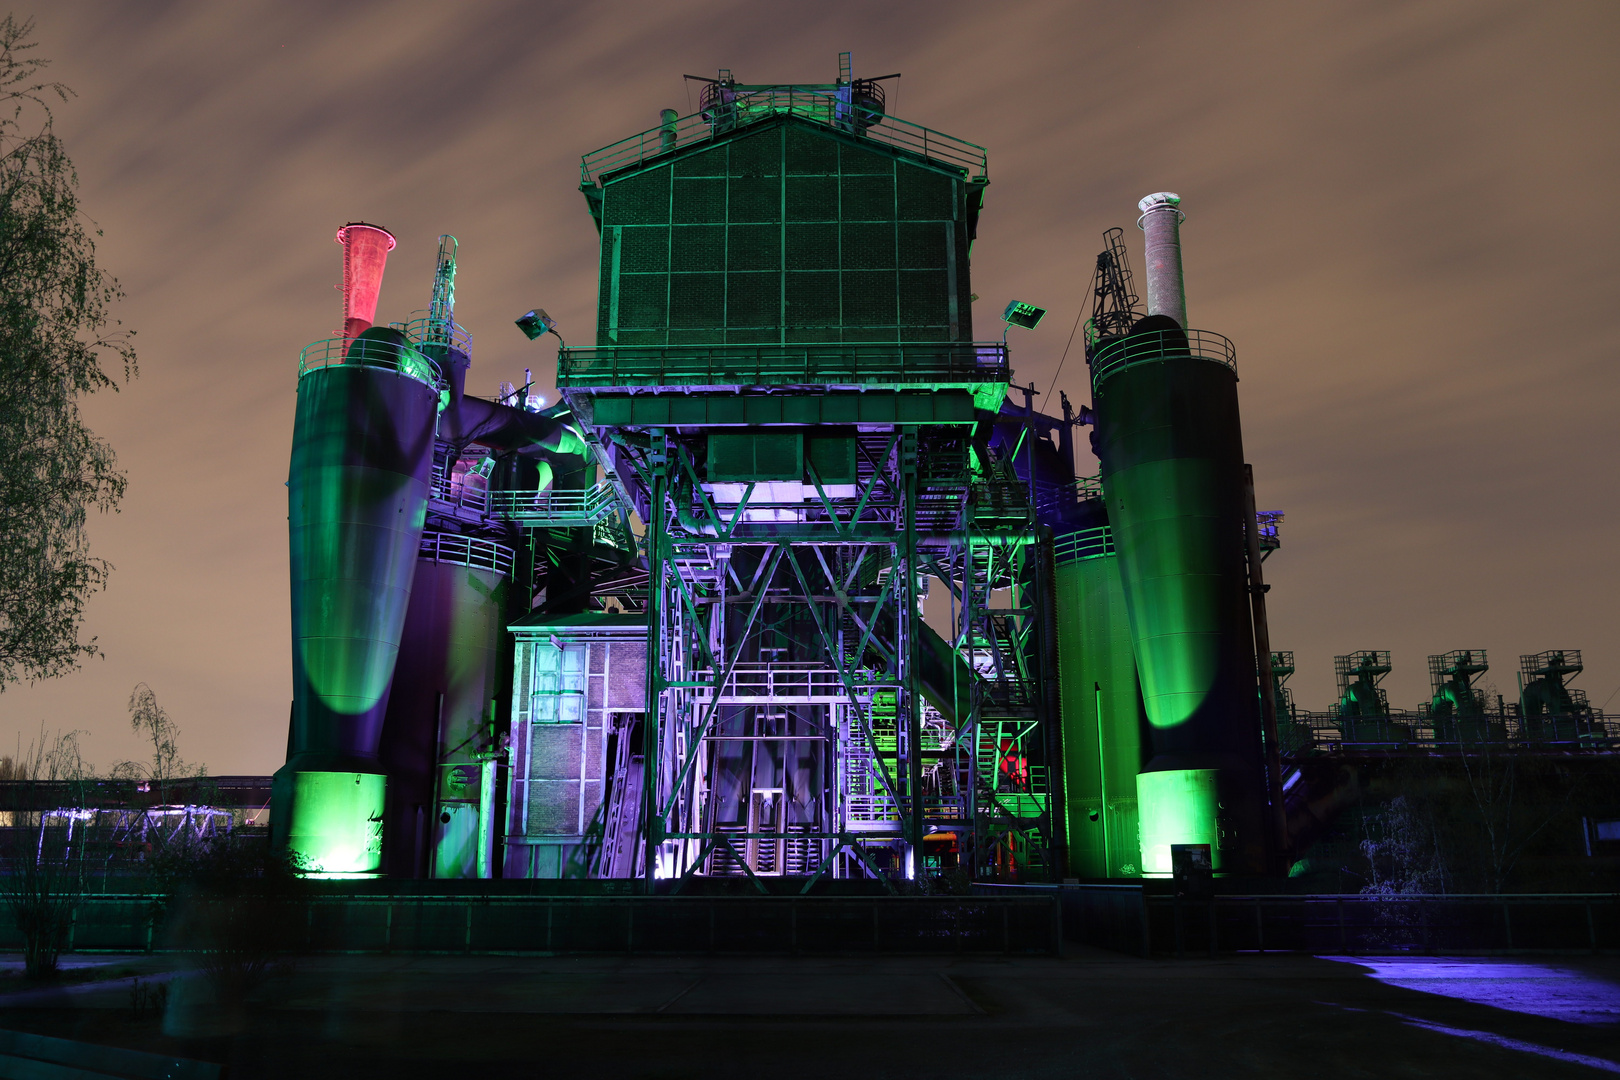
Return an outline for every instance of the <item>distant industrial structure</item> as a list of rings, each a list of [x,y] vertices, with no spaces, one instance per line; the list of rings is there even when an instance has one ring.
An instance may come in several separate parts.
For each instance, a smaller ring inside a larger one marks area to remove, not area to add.
[[[287,762],[274,778],[272,833],[322,876],[635,879],[650,887],[702,877],[897,880],[953,869],[1001,881],[1168,876],[1183,859],[1235,877],[1287,872],[1302,806],[1322,804],[1311,759],[1368,753],[1608,750],[1618,732],[1566,683],[1582,666],[1575,650],[1521,657],[1518,701],[1486,700],[1473,683],[1487,665],[1477,648],[1430,657],[1433,700],[1415,712],[1392,710],[1377,682],[1392,669],[1389,653],[1370,649],[1335,658],[1341,700],[1327,713],[1300,712],[1285,685],[1295,661],[1268,641],[1262,561],[1278,546],[1279,513],[1258,512],[1241,442],[1234,344],[1189,324],[1180,256],[1181,198],[1161,192],[1141,200],[1146,303],[1140,301],[1120,228],[1105,233],[1083,335],[1092,403],[1043,412],[1012,376],[1007,328],[1035,326],[1043,310],[1010,302],[1000,331],[977,324],[969,261],[989,181],[985,149],[887,114],[883,79],[854,78],[845,53],[831,84],[739,84],[727,70],[702,84],[701,108],[583,156],[580,185],[602,241],[595,339],[568,346],[543,309],[518,320],[527,336],[557,335],[557,404],[545,405],[528,380],[487,401],[464,392],[473,339],[455,320],[456,240],[443,236],[426,311],[377,326],[377,294],[394,236],[366,222],[345,225],[343,332],[302,351],[289,486],[294,690]],[[1074,438],[1086,427],[1101,475],[1077,476]]]

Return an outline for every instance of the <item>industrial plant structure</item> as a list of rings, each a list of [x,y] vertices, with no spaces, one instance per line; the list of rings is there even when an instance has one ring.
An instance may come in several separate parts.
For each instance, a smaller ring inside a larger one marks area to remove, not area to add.
[[[1179,196],[1160,192],[1141,200],[1146,303],[1140,302],[1119,228],[1104,235],[1085,334],[1092,404],[1039,411],[1034,388],[1015,384],[1005,329],[975,310],[970,258],[989,179],[982,147],[887,115],[883,80],[853,78],[845,53],[835,83],[743,85],[726,72],[703,82],[701,108],[584,156],[580,184],[602,242],[595,340],[557,349],[558,404],[543,408],[526,384],[487,401],[465,393],[472,338],[454,319],[457,243],[444,236],[425,313],[376,326],[377,294],[393,236],[373,224],[344,225],[344,331],[302,353],[289,488],[294,690],[287,763],[275,777],[273,833],[316,873],[330,876],[614,878],[656,883],[703,877],[902,878],[958,867],[973,876],[1031,880],[1169,875],[1182,853],[1222,874],[1255,875],[1287,867],[1287,762],[1316,748],[1472,739],[1599,739],[1604,728],[1562,688],[1579,654],[1527,657],[1526,711],[1481,701],[1468,680],[1485,668],[1479,649],[1434,657],[1435,698],[1421,725],[1391,713],[1376,684],[1390,659],[1376,650],[1341,657],[1341,705],[1330,715],[1299,714],[1283,685],[1294,664],[1268,642],[1261,568],[1281,515],[1258,513],[1242,447],[1233,343],[1190,325],[1181,273]],[[1076,476],[1074,438],[1085,427],[1101,477]],[[1033,326],[1042,310],[1016,301],[1001,316],[1008,326]],[[558,329],[539,309],[518,320],[531,339]]]

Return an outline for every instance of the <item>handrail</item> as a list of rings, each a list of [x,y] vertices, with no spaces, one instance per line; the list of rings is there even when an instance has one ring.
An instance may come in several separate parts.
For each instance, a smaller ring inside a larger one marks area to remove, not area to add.
[[[755,385],[788,383],[814,385],[950,382],[1005,382],[1010,372],[1006,345],[1000,342],[884,342],[666,346],[615,346],[559,349],[557,387],[583,387],[671,385]]]
[[[618,495],[609,483],[599,483],[590,488],[577,490],[512,491],[492,491],[487,494],[487,512],[493,516],[510,520],[534,521],[543,520],[560,525],[566,523],[580,526],[594,524],[609,515],[618,505]]]
[[[791,115],[806,118],[855,136],[873,139],[934,162],[959,169],[971,180],[981,182],[987,178],[987,151],[978,145],[898,118],[861,109],[837,96],[795,87],[774,88],[739,94],[725,108],[696,113],[633,135],[581,157],[581,188],[600,187],[606,174],[707,140],[772,115]]]
[[[510,576],[516,555],[510,547],[488,540],[450,533],[424,532],[419,549],[419,558],[488,570]]]
[[[1054,556],[1057,565],[1115,554],[1111,526],[1101,525],[1061,535],[1055,539]]]
[[[389,341],[359,338],[334,338],[311,343],[300,351],[299,378],[325,368],[337,366],[355,366],[399,373],[441,390],[444,385],[438,365],[414,348],[401,346]]]
[[[1529,753],[1566,750],[1609,752],[1620,750],[1620,716],[1591,710],[1549,717],[1523,718],[1512,704],[1505,710],[1492,709],[1474,717],[1436,718],[1426,712],[1391,709],[1387,716],[1343,717],[1333,710],[1319,711],[1298,710],[1286,717],[1279,716],[1279,726],[1289,728],[1305,742],[1285,749],[1288,754],[1368,751],[1433,753],[1439,751],[1469,754],[1495,752]]]
[[[470,356],[473,334],[460,324],[453,321],[447,322],[434,318],[426,312],[412,312],[414,317],[405,322],[393,325],[405,333],[410,340],[419,347],[423,345],[442,345]]]
[[[590,488],[574,490],[490,490],[463,481],[459,486],[436,477],[431,496],[434,501],[468,511],[475,517],[508,520],[531,526],[582,527],[596,525],[609,518],[620,506],[618,494],[611,484],[601,481]]]
[[[1182,330],[1178,328],[1130,335],[1108,340],[1097,348],[1092,358],[1092,376],[1094,389],[1110,374],[1139,364],[1164,360],[1192,358],[1214,361],[1235,372],[1235,345],[1221,334],[1200,330]]]

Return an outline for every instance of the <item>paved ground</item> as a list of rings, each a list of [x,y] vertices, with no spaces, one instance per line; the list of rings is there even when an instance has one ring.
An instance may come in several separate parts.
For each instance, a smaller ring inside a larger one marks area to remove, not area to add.
[[[1064,959],[550,958],[310,958],[266,981],[234,1019],[198,1002],[197,986],[163,957],[76,958],[62,986],[31,991],[0,957],[0,1026],[229,1062],[231,1077],[472,1077],[503,1066],[503,1075],[609,1077],[1134,1077],[1576,1077],[1620,1073],[1620,958],[1587,956],[1472,959],[1344,959],[1273,956],[1147,961],[1074,946]],[[137,1016],[132,988],[138,977],[147,1003],[155,986],[171,980],[166,1017],[149,1005]]]

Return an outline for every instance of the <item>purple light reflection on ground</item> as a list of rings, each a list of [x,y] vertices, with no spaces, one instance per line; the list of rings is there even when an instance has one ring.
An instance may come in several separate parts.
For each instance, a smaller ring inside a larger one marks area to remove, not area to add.
[[[1573,968],[1495,958],[1371,957],[1325,956],[1320,958],[1367,968],[1372,977],[1385,984],[1517,1012],[1585,1025],[1604,1026],[1620,1024],[1620,983]]]
[[[1620,1064],[1610,1060],[1510,1038],[1492,1033],[1450,1027],[1396,1013],[1389,1013],[1412,1026],[1456,1037],[1466,1038],[1509,1049],[1585,1066],[1612,1073],[1620,1073]]]

